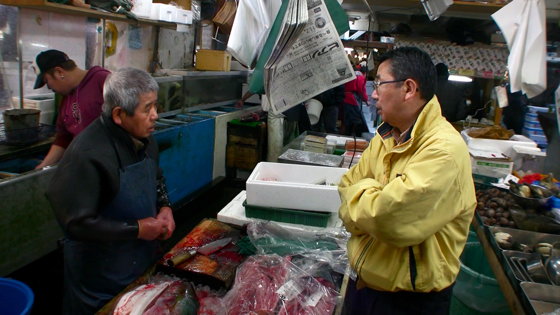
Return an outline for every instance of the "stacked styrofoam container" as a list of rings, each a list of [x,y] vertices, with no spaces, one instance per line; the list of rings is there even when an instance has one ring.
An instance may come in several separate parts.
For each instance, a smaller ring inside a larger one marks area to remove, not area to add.
[[[55,112],[54,98],[54,94],[47,94],[45,95],[40,95],[28,96],[24,98],[23,108],[28,109],[37,109],[41,111],[40,118],[40,124],[53,125],[53,121]],[[13,97],[12,101],[14,105],[14,108],[19,108],[20,104],[20,97]]]
[[[177,20],[177,7],[171,5],[159,3],[153,3],[151,6],[150,19],[155,20],[171,22],[176,22]]]
[[[542,107],[528,106],[528,111],[525,116],[525,120],[523,130],[523,134],[532,140],[536,142],[539,147],[547,147],[547,140],[545,135],[538,120],[538,112],[548,112],[548,108]]]
[[[137,16],[143,18],[150,18],[150,14],[152,7],[152,0],[132,0],[133,6],[131,11]]]
[[[325,212],[337,213],[341,203],[338,191],[338,184],[347,170],[342,168],[280,163],[260,162],[255,168],[246,182],[246,188],[247,204],[255,206]],[[316,183],[326,182],[322,185]]]

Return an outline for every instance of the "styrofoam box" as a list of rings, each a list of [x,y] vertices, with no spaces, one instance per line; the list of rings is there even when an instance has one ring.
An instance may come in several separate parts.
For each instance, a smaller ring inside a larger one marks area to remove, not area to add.
[[[150,19],[154,20],[158,20],[171,22],[175,22],[177,18],[177,8],[171,5],[164,4],[158,3],[153,3],[151,7]]]
[[[54,122],[53,121],[55,112],[53,111],[41,111],[40,116],[40,123],[42,124],[49,125],[53,125],[56,123]]]
[[[46,94],[44,95],[40,95],[28,96],[24,98],[23,108],[30,109],[37,109],[48,112],[50,111],[54,111],[54,94]],[[12,101],[15,108],[19,108],[20,98],[18,97],[12,97]]]
[[[190,24],[192,24],[193,15],[192,11],[189,10],[177,9],[177,23]]]
[[[543,130],[542,129],[540,122],[536,122],[526,121],[524,123],[524,127],[527,128],[539,129]]]
[[[259,220],[260,219],[247,218],[245,214],[245,208],[243,207],[243,203],[246,199],[246,191],[242,191],[217,214],[218,221],[240,226],[243,226],[248,223]],[[345,230],[341,220],[338,215],[332,214],[327,223],[327,227],[319,227],[279,222],[275,222],[275,223],[292,232],[309,232],[313,233],[324,232],[340,232]]]
[[[531,137],[536,135],[539,136],[544,136],[544,132],[543,132],[542,128],[529,128],[523,127],[523,131],[522,129],[523,134],[527,136],[531,139],[533,140],[535,140]]]
[[[537,143],[525,136],[521,135],[515,135],[510,138],[510,140],[499,140],[491,139],[473,138],[467,135],[467,130],[462,130],[461,135],[467,144],[469,148],[488,151],[497,151],[507,156],[512,156],[513,152],[513,146],[518,145],[532,147],[536,147]]]
[[[246,182],[247,196],[247,204],[256,206],[273,207],[290,209],[337,213],[341,203],[338,191],[338,186],[330,185],[332,183],[337,185],[347,170],[340,168],[313,166],[293,164],[264,162],[260,162],[255,168]],[[322,180],[326,180],[327,185],[318,185],[314,184]]]
[[[532,122],[539,122],[537,114],[527,113],[525,115],[525,121]]]

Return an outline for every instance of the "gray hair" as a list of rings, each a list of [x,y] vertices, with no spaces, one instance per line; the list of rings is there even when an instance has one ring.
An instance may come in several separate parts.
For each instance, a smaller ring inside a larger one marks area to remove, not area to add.
[[[143,94],[159,90],[159,87],[155,79],[146,72],[142,70],[131,68],[121,68],[108,76],[104,84],[104,93],[103,91],[104,103],[102,108],[104,115],[111,116],[112,112],[115,107],[121,107],[128,116],[133,116],[136,108],[139,104],[139,97]]]

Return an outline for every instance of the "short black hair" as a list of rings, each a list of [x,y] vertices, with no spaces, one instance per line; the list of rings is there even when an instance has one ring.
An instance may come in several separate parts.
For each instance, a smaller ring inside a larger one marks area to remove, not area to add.
[[[422,99],[428,101],[434,96],[436,87],[437,78],[435,65],[434,66],[430,56],[424,51],[415,47],[401,47],[387,52],[380,57],[380,64],[386,61],[389,61],[389,71],[396,81],[397,80],[414,79],[419,85],[419,91]]]

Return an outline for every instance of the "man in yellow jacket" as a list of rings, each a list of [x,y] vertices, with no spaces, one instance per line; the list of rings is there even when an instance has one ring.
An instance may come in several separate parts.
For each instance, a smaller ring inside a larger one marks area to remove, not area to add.
[[[436,70],[428,54],[416,48],[406,47],[390,51],[381,57],[372,96],[376,103],[377,112],[384,122],[357,164],[344,175],[339,186],[342,203],[339,214],[346,228],[352,235],[348,243],[348,256],[351,266],[357,273],[358,281],[349,283],[345,303],[348,314],[448,314],[453,285],[460,269],[459,257],[464,247],[476,204],[476,200],[468,149],[460,135],[442,115],[437,98],[434,94],[436,85]]]

